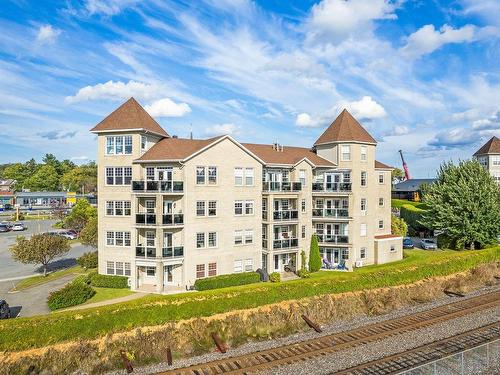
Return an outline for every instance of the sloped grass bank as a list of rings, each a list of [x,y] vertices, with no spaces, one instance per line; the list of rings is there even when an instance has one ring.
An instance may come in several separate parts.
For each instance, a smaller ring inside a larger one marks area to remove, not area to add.
[[[431,252],[416,250],[406,252],[406,257],[401,261],[385,265],[366,267],[351,273],[329,272],[320,272],[307,279],[296,280],[284,283],[262,283],[202,292],[163,296],[155,295],[144,297],[139,300],[85,310],[61,312],[43,316],[0,321],[0,351],[18,351],[33,348],[39,348],[63,342],[107,337],[112,333],[131,330],[138,327],[163,325],[174,322],[229,312],[234,310],[249,309],[284,301],[297,301],[309,297],[316,297],[354,291],[366,291],[371,289],[408,284],[431,277],[444,276],[466,271],[485,263],[496,264],[500,258],[500,246],[483,250],[457,252],[453,251]]]

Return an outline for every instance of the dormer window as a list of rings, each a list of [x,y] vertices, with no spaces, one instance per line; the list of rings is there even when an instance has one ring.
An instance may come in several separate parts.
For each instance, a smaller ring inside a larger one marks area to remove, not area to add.
[[[106,136],[106,155],[128,155],[132,154],[132,136],[128,135],[129,136]]]

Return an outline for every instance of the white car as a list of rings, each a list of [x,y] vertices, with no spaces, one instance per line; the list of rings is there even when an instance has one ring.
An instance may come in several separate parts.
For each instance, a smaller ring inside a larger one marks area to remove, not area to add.
[[[423,239],[420,241],[421,247],[422,249],[429,250],[435,250],[437,249],[437,245],[433,240],[429,239]]]
[[[18,223],[14,223],[11,228],[12,231],[23,231],[27,229],[25,225],[23,223],[17,222]]]
[[[74,234],[68,231],[61,231],[63,232],[58,232],[55,234],[65,238],[69,240],[73,240],[77,238],[78,237]]]

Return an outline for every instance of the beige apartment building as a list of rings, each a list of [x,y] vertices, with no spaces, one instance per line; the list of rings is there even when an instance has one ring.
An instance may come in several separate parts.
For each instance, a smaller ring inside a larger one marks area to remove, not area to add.
[[[311,148],[258,144],[240,143],[228,135],[205,139],[181,139],[170,135],[132,98],[91,129],[98,137],[99,246],[99,273],[129,276],[131,289],[162,293],[190,289],[198,278],[264,269],[268,272],[295,271],[301,267],[301,250],[308,254],[312,234],[317,234],[325,269],[349,270],[371,264],[379,264],[402,259],[402,238],[391,235],[391,167],[375,160],[376,141],[345,109],[325,131]]]
[[[493,177],[496,182],[500,185],[500,138],[494,136],[487,142],[473,155],[479,162]]]

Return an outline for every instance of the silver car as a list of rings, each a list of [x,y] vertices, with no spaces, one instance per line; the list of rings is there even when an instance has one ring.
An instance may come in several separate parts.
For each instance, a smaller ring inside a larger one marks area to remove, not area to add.
[[[421,248],[427,250],[436,250],[437,248],[437,244],[431,239],[422,239],[420,242]]]
[[[20,222],[17,222],[13,224],[11,228],[12,231],[23,231],[27,229],[25,225],[24,224]]]

